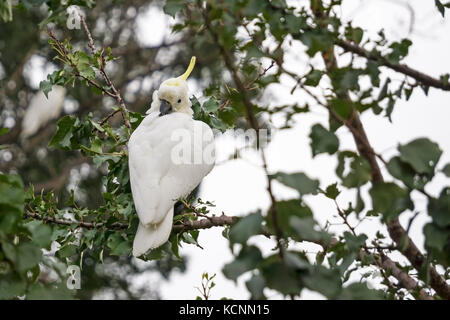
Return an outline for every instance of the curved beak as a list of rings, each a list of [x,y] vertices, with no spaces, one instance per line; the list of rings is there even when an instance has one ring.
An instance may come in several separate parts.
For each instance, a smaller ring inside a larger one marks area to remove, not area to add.
[[[160,103],[160,115],[158,116],[163,116],[169,114],[173,111],[172,108],[171,104],[167,101],[165,100],[161,100]]]

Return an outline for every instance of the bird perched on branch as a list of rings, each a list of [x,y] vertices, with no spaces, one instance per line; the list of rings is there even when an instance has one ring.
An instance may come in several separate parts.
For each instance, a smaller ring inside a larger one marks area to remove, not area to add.
[[[147,115],[131,136],[128,143],[130,180],[133,198],[137,213],[140,221],[133,245],[133,255],[137,257],[145,253],[150,249],[159,247],[168,240],[172,227],[175,202],[190,193],[213,168],[215,159],[214,152],[214,137],[211,128],[203,122],[194,120],[186,81],[195,66],[195,57],[193,57],[186,72],[181,76],[164,81],[154,93],[151,108],[147,111]]]

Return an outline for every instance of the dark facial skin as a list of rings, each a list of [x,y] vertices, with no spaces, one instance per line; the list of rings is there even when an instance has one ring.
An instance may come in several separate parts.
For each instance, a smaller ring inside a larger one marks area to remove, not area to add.
[[[173,111],[173,109],[171,105],[168,101],[164,100],[161,100],[160,103],[160,115],[158,116],[163,116],[169,114]]]

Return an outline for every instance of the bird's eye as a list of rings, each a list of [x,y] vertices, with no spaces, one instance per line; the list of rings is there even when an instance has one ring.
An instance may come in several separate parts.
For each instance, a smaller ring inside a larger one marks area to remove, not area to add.
[[[181,103],[181,99],[180,99],[176,102]]]

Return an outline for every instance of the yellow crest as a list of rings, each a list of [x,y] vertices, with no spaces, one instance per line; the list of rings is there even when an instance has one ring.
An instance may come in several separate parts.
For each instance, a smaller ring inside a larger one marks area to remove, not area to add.
[[[169,86],[178,86],[180,85],[179,81],[180,77],[181,79],[186,81],[189,76],[194,68],[196,62],[196,58],[197,57],[193,56],[190,61],[190,63],[187,69],[184,74],[178,77],[179,78],[174,78],[167,81],[166,84]]]
[[[196,62],[196,58],[197,57],[193,56],[190,61],[190,63],[186,71],[181,77],[183,80],[187,80],[187,79],[191,73],[194,68]]]

